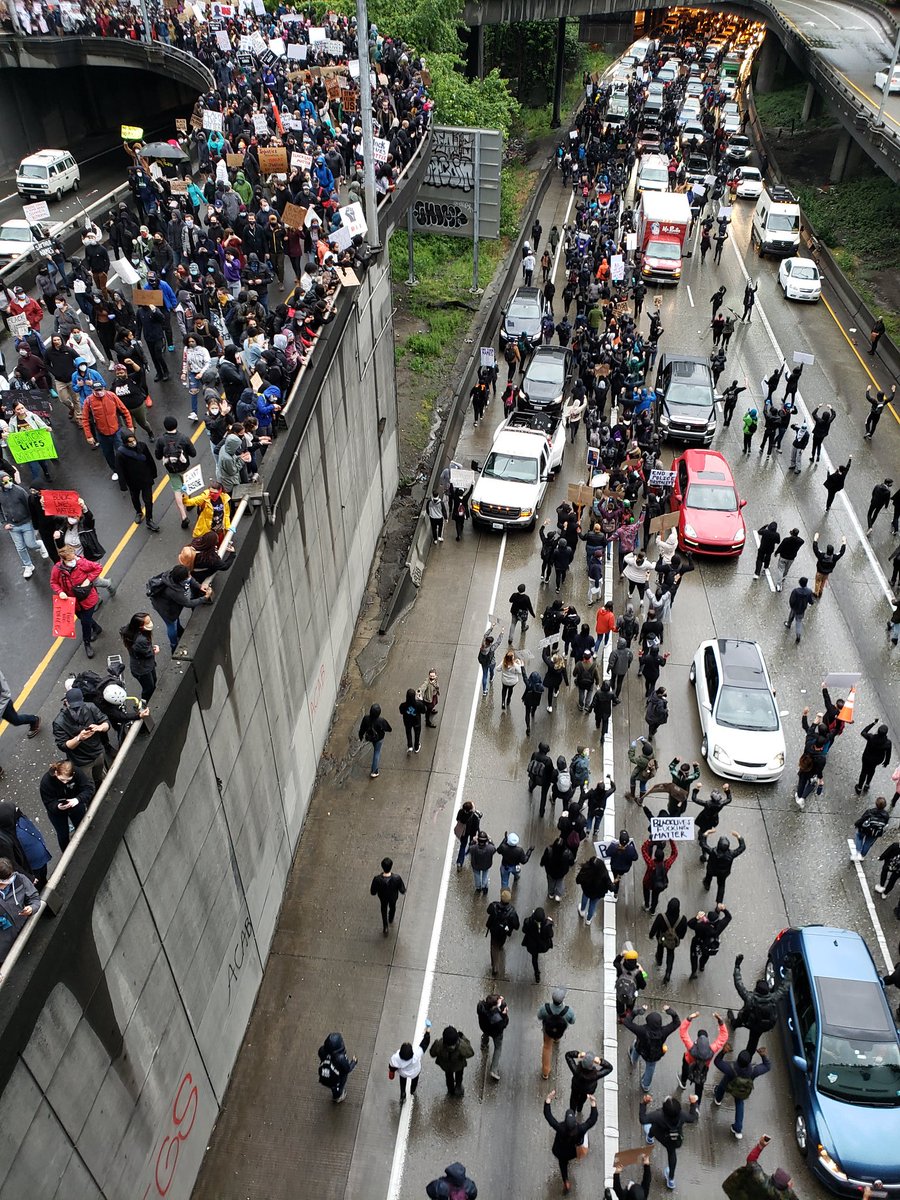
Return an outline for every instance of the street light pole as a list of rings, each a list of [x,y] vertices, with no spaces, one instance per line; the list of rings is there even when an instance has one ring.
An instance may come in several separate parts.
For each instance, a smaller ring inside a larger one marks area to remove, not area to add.
[[[363,160],[366,218],[368,228],[367,239],[372,246],[378,245],[378,220],[375,181],[374,147],[372,113],[372,92],[370,76],[367,5],[365,0],[356,0],[358,53],[360,92],[360,108],[363,136]]]
[[[883,122],[883,113],[886,101],[889,94],[895,68],[897,64],[900,53],[900,30],[896,38],[892,59],[887,74],[885,84],[882,90],[882,96],[877,115],[875,119],[875,125],[880,126]]]

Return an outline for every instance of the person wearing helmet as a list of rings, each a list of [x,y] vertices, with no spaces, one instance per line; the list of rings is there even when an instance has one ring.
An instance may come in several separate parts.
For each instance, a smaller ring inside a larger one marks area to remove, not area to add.
[[[704,890],[709,891],[712,880],[716,879],[716,905],[723,903],[727,880],[731,872],[734,859],[745,852],[746,846],[744,839],[737,831],[732,831],[732,836],[738,840],[738,846],[732,850],[730,840],[726,837],[719,837],[714,848],[710,848],[707,839],[707,831],[699,835],[700,848],[707,856],[706,873],[703,883]],[[710,829],[709,835],[715,833],[716,829]]]
[[[742,1007],[736,1015],[730,1008],[727,1014],[729,1022],[733,1029],[744,1027],[749,1031],[747,1050],[751,1056],[755,1053],[762,1035],[774,1028],[777,1023],[780,1003],[790,989],[790,979],[783,979],[772,989],[764,976],[757,980],[751,993],[742,981],[741,967],[744,957],[742,953],[736,956],[733,975],[734,985],[742,1001]]]
[[[579,1152],[583,1147],[586,1154],[587,1132],[597,1123],[598,1117],[595,1096],[589,1095],[590,1112],[587,1119],[582,1122],[571,1108],[567,1110],[561,1121],[554,1117],[551,1106],[556,1094],[554,1089],[547,1095],[544,1105],[544,1117],[555,1133],[551,1152],[558,1162],[563,1184],[564,1193],[571,1192],[571,1183],[568,1177],[569,1163],[581,1156]]]
[[[111,729],[117,733],[120,747],[130,725],[136,721],[141,720],[149,714],[149,709],[135,698],[128,696],[125,689],[119,682],[109,682],[104,688],[98,706],[108,720]]]

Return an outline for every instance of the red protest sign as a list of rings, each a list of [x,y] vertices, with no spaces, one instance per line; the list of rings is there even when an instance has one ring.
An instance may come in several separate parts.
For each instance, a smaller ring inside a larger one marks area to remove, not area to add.
[[[53,599],[52,633],[54,637],[60,637],[75,638],[75,626],[76,622],[75,611],[76,601],[74,597],[61,597],[57,594]]]
[[[47,516],[72,517],[79,517],[83,514],[78,492],[70,491],[45,490],[41,492],[44,511]]]

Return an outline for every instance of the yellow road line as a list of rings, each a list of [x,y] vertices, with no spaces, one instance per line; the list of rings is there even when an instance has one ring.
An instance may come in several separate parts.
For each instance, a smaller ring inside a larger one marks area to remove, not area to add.
[[[46,652],[38,665],[29,677],[21,691],[13,702],[16,709],[21,709],[39,680],[46,670],[60,646],[73,639],[57,637]],[[132,523],[104,565],[104,573],[108,572],[140,527]],[[154,502],[160,497],[168,482],[168,477],[166,474],[153,492]],[[201,421],[191,438],[192,443],[195,443],[205,429],[205,423]],[[0,722],[0,738],[8,727],[7,722]]]
[[[839,76],[866,102],[867,106],[875,110],[877,115],[877,110],[880,105],[880,101],[877,103],[853,82],[846,74],[835,67],[834,69]],[[882,114],[884,118],[900,128],[900,122],[885,110]]]
[[[869,378],[877,390],[881,390],[881,386],[870,370],[860,354],[857,347],[847,333],[827,299],[822,294],[821,299],[832,318]],[[890,401],[887,406],[895,420],[900,424],[900,416]]]

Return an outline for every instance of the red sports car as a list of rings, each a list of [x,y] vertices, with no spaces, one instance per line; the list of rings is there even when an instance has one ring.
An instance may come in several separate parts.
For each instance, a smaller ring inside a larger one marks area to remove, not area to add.
[[[674,461],[675,480],[671,500],[671,511],[679,513],[678,532],[680,548],[704,555],[727,557],[738,557],[743,550],[746,534],[742,510],[747,502],[739,497],[728,462],[718,451],[702,448],[689,448]]]

